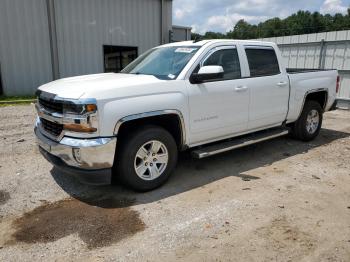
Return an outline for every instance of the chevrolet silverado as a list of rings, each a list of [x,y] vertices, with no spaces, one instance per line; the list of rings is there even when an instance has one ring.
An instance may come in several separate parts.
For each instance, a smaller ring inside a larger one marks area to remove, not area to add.
[[[40,151],[46,159],[66,174],[74,175],[84,182],[94,184],[108,184],[115,179],[138,191],[145,191],[154,189],[165,183],[175,168],[179,151],[190,150],[195,158],[203,158],[247,145],[289,134],[302,141],[310,141],[318,135],[322,124],[323,113],[334,108],[337,90],[340,86],[337,70],[296,69],[286,69],[283,64],[281,54],[276,44],[268,42],[231,40],[209,40],[196,42],[191,41],[167,44],[151,49],[140,56],[119,73],[108,73],[80,76],[62,79],[41,86],[38,90],[36,107],[38,115],[35,126],[35,131]]]

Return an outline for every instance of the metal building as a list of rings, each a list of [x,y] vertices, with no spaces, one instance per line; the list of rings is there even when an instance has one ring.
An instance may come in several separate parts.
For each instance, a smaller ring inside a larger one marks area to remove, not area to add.
[[[6,95],[32,95],[38,86],[55,79],[78,75],[113,71],[117,72],[137,56],[148,49],[163,43],[168,43],[172,27],[172,0],[0,0],[0,92]]]
[[[171,40],[175,42],[180,41],[184,41],[191,40],[191,32],[192,28],[190,27],[181,26],[173,25],[172,34]]]
[[[287,67],[292,68],[307,68],[330,69],[338,69],[341,81],[340,91],[338,95],[340,99],[350,101],[350,30],[343,31],[338,31],[312,34],[298,35],[259,39],[259,40],[275,42],[280,48]]]

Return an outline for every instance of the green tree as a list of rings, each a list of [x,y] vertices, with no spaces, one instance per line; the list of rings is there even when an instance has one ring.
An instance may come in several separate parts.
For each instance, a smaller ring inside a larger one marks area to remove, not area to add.
[[[203,35],[192,33],[192,39],[218,39],[222,38],[239,39],[252,39],[270,37],[293,35],[305,34],[323,32],[345,30],[350,30],[350,9],[349,7],[346,15],[340,14],[331,15],[327,14],[323,15],[318,12],[312,13],[308,11],[299,11],[284,19],[276,18],[269,19],[256,25],[248,23],[244,19],[240,20],[234,25],[232,30],[225,34],[213,32],[208,32]]]
[[[235,39],[244,39],[255,38],[256,34],[256,31],[257,27],[250,24],[243,19],[240,19],[236,24],[232,32],[231,30],[228,34],[229,37]]]
[[[277,35],[278,34],[283,34],[283,30],[284,24],[279,18],[272,18],[274,19],[270,19],[264,22],[259,24],[258,27],[257,34],[257,38],[272,37]]]
[[[207,32],[204,34],[204,38],[207,39],[222,39],[227,37],[226,34],[214,32],[209,32],[211,31]]]
[[[312,33],[323,32],[326,30],[326,26],[324,18],[319,12],[314,12],[312,15],[312,19],[311,23]]]
[[[198,40],[203,39],[203,35],[196,33],[191,33],[191,40]]]

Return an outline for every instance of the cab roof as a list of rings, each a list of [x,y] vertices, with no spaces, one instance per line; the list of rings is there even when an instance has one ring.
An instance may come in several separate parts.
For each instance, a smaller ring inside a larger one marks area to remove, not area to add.
[[[225,42],[234,43],[254,44],[268,44],[270,45],[274,43],[265,41],[250,40],[246,40],[226,39],[212,39],[210,40],[202,40],[197,42],[193,41],[186,41],[171,43],[163,45],[162,44],[163,47],[178,46],[203,46],[207,44],[222,43],[227,43]]]

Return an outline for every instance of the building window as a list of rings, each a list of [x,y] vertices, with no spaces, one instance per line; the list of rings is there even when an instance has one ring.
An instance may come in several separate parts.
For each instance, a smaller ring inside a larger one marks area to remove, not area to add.
[[[138,52],[137,47],[117,46],[113,46],[105,45],[103,46],[104,56],[104,71],[107,72],[113,72],[117,73],[119,72],[135,59],[137,58],[138,54]]]

